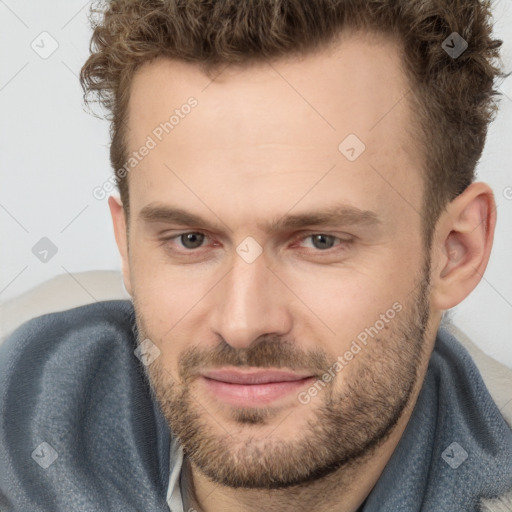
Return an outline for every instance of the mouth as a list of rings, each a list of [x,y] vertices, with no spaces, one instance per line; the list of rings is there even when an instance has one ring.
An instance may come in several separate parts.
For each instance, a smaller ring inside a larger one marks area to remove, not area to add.
[[[298,374],[293,372],[278,370],[238,371],[237,370],[213,370],[205,372],[201,375],[201,379],[210,394],[219,400],[237,406],[247,406],[264,405],[298,391],[303,387],[311,383],[316,377],[310,374]]]

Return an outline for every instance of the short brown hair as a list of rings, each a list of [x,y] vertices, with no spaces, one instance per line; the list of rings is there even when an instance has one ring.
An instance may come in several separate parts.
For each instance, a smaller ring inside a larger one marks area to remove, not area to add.
[[[222,65],[239,64],[314,52],[333,42],[344,28],[389,34],[398,38],[411,87],[410,104],[418,119],[417,135],[425,186],[423,210],[428,246],[437,220],[444,207],[474,180],[475,168],[483,150],[488,126],[496,110],[494,82],[496,77],[505,76],[496,65],[502,41],[492,38],[490,2],[473,0],[130,0],[112,0],[91,8],[91,23],[94,30],[91,41],[91,54],[81,70],[80,79],[87,105],[92,92],[107,111],[111,126],[110,160],[114,171],[123,167],[128,159],[125,140],[131,79],[138,66],[158,57],[168,57],[196,63],[208,74]],[[456,31],[469,45],[458,58],[449,55],[441,43]],[[126,214],[130,211],[127,177],[124,173],[117,181]]]

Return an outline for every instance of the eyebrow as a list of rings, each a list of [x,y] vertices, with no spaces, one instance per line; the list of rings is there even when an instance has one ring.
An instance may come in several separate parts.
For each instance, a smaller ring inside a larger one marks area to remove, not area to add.
[[[281,232],[310,226],[333,225],[361,225],[370,226],[380,224],[381,220],[375,212],[368,210],[364,210],[348,205],[338,205],[320,210],[295,214],[288,214],[279,218],[275,218],[268,222],[258,224],[258,228],[269,233]],[[138,218],[147,223],[154,223],[158,222],[188,226],[201,226],[206,229],[213,230],[219,230],[220,224],[211,222],[198,215],[183,209],[159,204],[150,204],[142,208]]]

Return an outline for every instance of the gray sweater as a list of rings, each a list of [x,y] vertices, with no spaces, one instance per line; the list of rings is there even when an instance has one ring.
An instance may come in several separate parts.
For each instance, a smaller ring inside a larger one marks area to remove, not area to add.
[[[171,468],[176,461],[170,461],[170,431],[150,390],[141,364],[135,355],[136,337],[133,306],[129,301],[118,300],[97,303],[33,319],[16,330],[0,347],[0,512],[102,512],[169,511],[166,499]],[[363,512],[467,512],[512,510],[506,504],[482,508],[481,501],[501,496],[512,488],[512,432],[488,392],[477,368],[464,347],[447,331],[440,329],[421,392],[408,425],[393,455],[362,508]]]

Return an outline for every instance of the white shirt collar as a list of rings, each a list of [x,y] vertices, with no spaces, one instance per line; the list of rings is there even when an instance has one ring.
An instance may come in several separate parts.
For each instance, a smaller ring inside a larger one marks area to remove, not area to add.
[[[170,476],[166,499],[168,505],[171,512],[184,512],[183,507],[183,501],[180,486],[180,477],[183,464],[183,450],[176,437],[171,434],[170,439]]]

